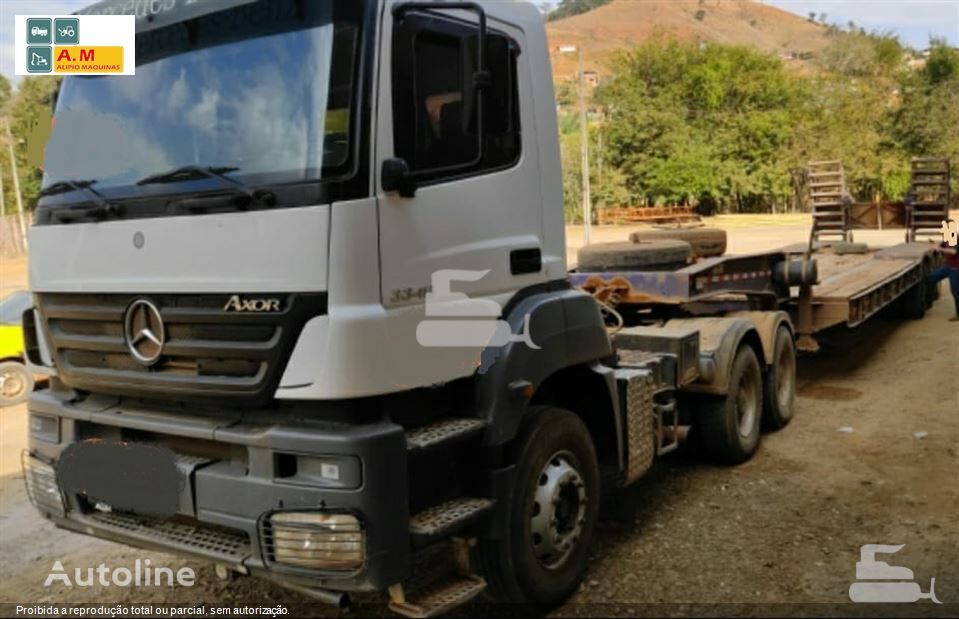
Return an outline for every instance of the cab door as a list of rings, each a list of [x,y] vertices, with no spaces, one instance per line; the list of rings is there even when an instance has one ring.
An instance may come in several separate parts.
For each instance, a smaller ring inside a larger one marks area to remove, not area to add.
[[[472,276],[451,283],[452,290],[476,298],[488,298],[502,305],[518,290],[546,280],[541,262],[543,223],[539,162],[535,139],[524,139],[522,129],[534,127],[530,70],[524,62],[522,31],[497,18],[495,2],[487,6],[488,26],[486,56],[489,83],[480,105],[472,87],[476,63],[478,16],[475,12],[421,9],[404,11],[388,4],[383,12],[378,86],[375,160],[382,301],[386,309],[423,305],[437,271],[473,271]],[[416,193],[384,190],[382,174],[387,160],[407,168]],[[480,124],[479,107],[487,108]]]

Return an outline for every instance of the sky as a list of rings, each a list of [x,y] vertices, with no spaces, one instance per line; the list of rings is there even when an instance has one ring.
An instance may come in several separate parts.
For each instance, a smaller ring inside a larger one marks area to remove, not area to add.
[[[787,10],[803,17],[813,11],[827,14],[827,22],[845,25],[851,20],[870,31],[891,32],[899,36],[902,42],[919,50],[927,47],[930,36],[946,39],[951,45],[959,47],[959,0],[756,0]],[[92,3],[92,0],[1,0],[0,5],[0,73],[15,83],[19,80],[13,73],[14,27],[14,14],[68,14]],[[629,0],[635,2],[672,0]]]
[[[959,47],[959,0],[761,0],[765,4],[775,6],[804,17],[813,11],[826,14],[826,21],[844,26],[851,20],[868,31],[891,32],[897,35],[903,43],[916,49],[926,49],[931,36],[946,39],[952,46]]]

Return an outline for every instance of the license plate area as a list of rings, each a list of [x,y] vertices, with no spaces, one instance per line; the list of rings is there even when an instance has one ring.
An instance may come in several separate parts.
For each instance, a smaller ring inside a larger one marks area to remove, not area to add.
[[[86,503],[102,509],[162,518],[168,518],[180,513],[193,514],[192,488],[190,482],[192,471],[205,460],[179,456],[169,448],[155,444],[124,441],[105,441],[98,438],[72,444],[63,451],[56,465],[57,479],[64,492],[82,497]]]

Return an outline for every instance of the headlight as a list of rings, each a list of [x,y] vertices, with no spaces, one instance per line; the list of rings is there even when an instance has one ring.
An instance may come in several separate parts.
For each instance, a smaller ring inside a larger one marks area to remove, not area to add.
[[[284,565],[327,570],[354,570],[362,567],[365,556],[365,534],[358,519],[354,515],[316,512],[276,512],[269,517],[270,526],[263,532],[267,555],[273,562]]]

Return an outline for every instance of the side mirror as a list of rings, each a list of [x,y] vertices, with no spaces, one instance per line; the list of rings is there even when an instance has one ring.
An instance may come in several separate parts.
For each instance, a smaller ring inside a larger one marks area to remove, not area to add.
[[[408,198],[414,197],[417,189],[417,184],[415,179],[410,172],[409,166],[405,160],[400,158],[391,158],[383,161],[381,172],[381,185],[383,190],[388,192],[393,191],[397,191],[401,197]]]

